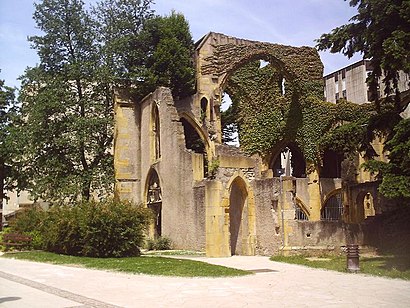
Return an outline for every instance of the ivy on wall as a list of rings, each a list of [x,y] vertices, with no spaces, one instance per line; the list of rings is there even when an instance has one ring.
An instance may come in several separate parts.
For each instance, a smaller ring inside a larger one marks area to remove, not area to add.
[[[247,153],[258,153],[263,156],[268,155],[277,144],[295,143],[299,147],[307,162],[317,165],[321,165],[321,157],[325,149],[330,149],[342,154],[351,151],[356,151],[365,132],[364,124],[373,112],[373,107],[369,105],[359,105],[342,100],[337,105],[322,100],[323,91],[322,84],[314,80],[296,78],[292,79],[292,75],[282,69],[270,64],[261,68],[260,63],[257,59],[236,70],[228,79],[225,90],[231,97],[238,110],[237,119],[241,146]],[[285,79],[283,88],[283,78]]]

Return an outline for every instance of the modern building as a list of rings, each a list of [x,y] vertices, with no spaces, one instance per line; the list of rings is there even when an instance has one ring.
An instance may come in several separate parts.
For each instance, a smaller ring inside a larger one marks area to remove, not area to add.
[[[366,81],[367,77],[372,71],[372,67],[369,60],[362,60],[340,69],[334,72],[324,76],[325,89],[324,94],[326,100],[330,102],[335,103],[342,98],[358,104],[362,104],[370,102],[370,95]],[[399,73],[399,89],[402,93],[410,89],[410,76],[401,71]],[[385,96],[384,91],[385,88],[380,79],[378,95],[381,98]]]

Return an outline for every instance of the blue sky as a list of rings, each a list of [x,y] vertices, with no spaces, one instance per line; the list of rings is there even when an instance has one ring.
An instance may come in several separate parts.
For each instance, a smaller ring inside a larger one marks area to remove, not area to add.
[[[248,39],[295,46],[315,46],[314,39],[318,38],[321,34],[347,22],[356,12],[355,8],[350,8],[347,1],[337,0],[180,0],[156,0],[152,7],[160,15],[168,14],[173,10],[183,13],[189,22],[192,35],[195,41],[210,31],[223,33],[227,35]],[[0,0],[0,79],[4,79],[9,86],[19,86],[18,77],[23,74],[26,67],[35,66],[38,60],[35,50],[31,49],[26,37],[39,34],[32,17],[34,10],[33,0]],[[334,55],[327,52],[321,52],[320,54],[325,67],[325,75],[360,59],[359,55],[350,60],[339,54]],[[96,2],[90,0],[86,2]]]

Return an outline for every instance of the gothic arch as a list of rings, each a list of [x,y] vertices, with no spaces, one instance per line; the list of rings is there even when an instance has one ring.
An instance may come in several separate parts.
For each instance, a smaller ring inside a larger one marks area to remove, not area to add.
[[[322,204],[320,214],[321,212],[321,220],[335,221],[344,219],[343,218],[343,192],[341,188],[334,190],[326,195]]]
[[[151,141],[150,139],[151,147],[151,155],[152,161],[154,161],[158,160],[161,156],[161,136],[160,121],[159,110],[157,105],[154,101],[152,104],[151,111],[151,119],[150,123],[151,135]]]
[[[296,206],[298,206],[306,215],[309,220],[310,215],[311,215],[310,211],[306,205],[300,198],[296,196],[295,198],[295,202]]]
[[[239,171],[233,175],[227,184],[223,199],[221,204],[226,204],[228,208],[225,212],[229,212],[225,217],[225,223],[229,228],[228,236],[225,239],[230,251],[230,255],[240,254],[243,255],[255,255],[255,240],[256,236],[255,223],[255,204],[253,191],[244,175]]]
[[[223,88],[232,73],[245,64],[253,60],[262,59],[269,62],[282,71],[288,80],[311,81],[316,81],[319,88],[322,84],[323,66],[318,53],[314,48],[308,47],[296,47],[239,39],[216,33],[210,33],[199,43],[198,48],[202,47],[203,42],[213,40],[212,44],[211,55],[205,58],[205,62],[201,66],[201,74],[219,76],[219,87]]]
[[[269,168],[272,169],[274,176],[279,176],[279,175],[276,169],[280,168],[281,162],[281,154],[283,153],[284,149],[288,148],[292,156],[291,159],[291,166],[290,166],[293,170],[292,176],[299,178],[306,177],[306,161],[302,152],[298,146],[295,142],[289,142],[287,143],[282,141],[271,151],[271,155],[269,161]]]
[[[145,185],[144,194],[144,202],[148,208],[152,209],[154,216],[154,220],[150,228],[150,237],[158,237],[162,235],[162,187],[160,178],[155,168],[151,167],[147,174]]]
[[[201,125],[196,119],[185,112],[180,113],[180,118],[185,120],[193,127],[200,137],[203,142],[204,143],[206,152],[208,157],[213,157],[212,152],[210,144],[211,144],[209,138],[206,134],[201,127]]]

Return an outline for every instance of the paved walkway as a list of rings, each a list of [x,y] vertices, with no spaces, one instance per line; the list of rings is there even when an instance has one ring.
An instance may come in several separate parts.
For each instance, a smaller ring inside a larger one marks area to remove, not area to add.
[[[410,282],[400,280],[372,277],[359,274],[347,274],[308,268],[301,266],[272,262],[266,257],[235,257],[228,258],[211,258],[198,257],[194,259],[216,264],[256,271],[254,275],[232,278],[187,278],[135,275],[63,266],[0,258],[0,307],[42,307],[199,307],[335,307],[410,307]]]

